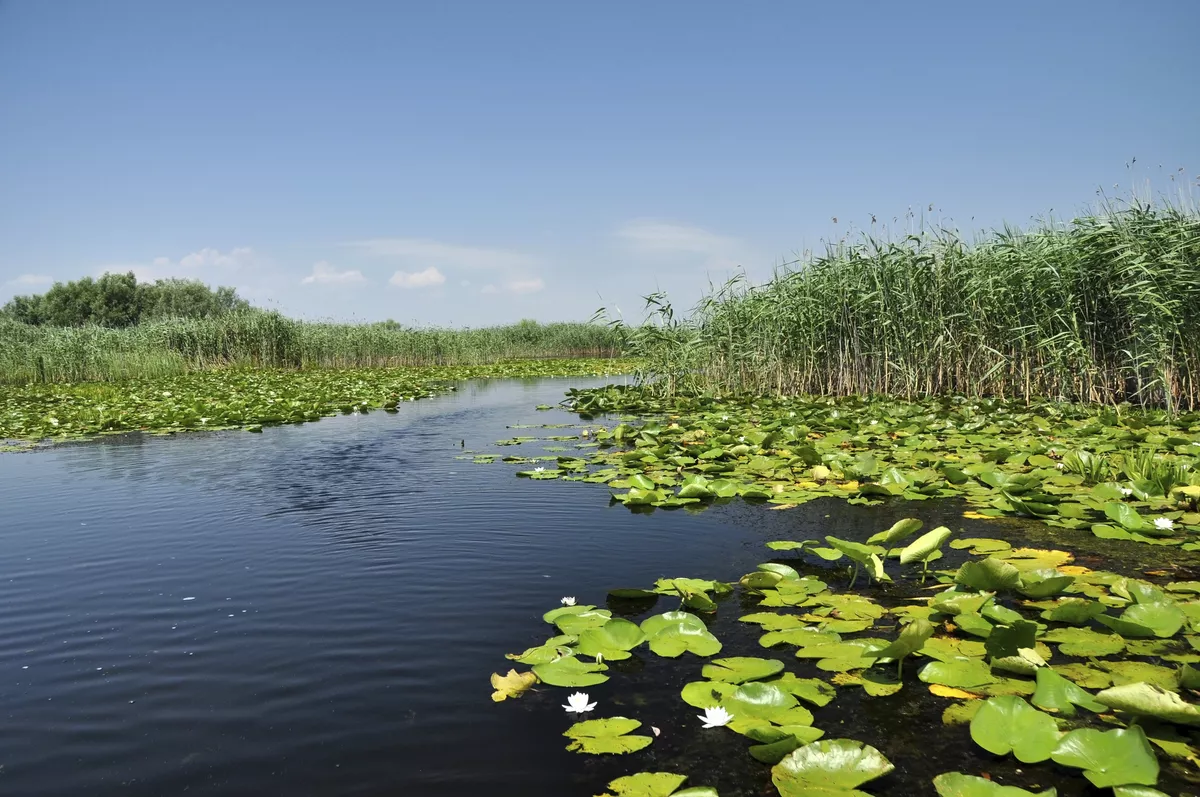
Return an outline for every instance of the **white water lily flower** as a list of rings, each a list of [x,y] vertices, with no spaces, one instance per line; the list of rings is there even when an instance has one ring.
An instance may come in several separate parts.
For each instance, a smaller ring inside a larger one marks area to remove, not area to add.
[[[205,417],[203,417],[199,419],[202,425],[207,424],[209,418]]]
[[[562,707],[569,713],[584,713],[592,710],[596,707],[597,702],[588,703],[589,697],[587,693],[577,692],[572,694],[567,698],[568,703]]]
[[[1123,497],[1128,497],[1133,494],[1133,490],[1130,488],[1120,488]]]
[[[1056,463],[1055,467],[1056,469],[1061,471],[1065,470],[1065,464],[1061,462],[1057,463]]]
[[[869,425],[873,426],[878,424],[878,421],[876,420],[871,420],[869,424]]]
[[[795,417],[796,413],[794,411],[790,411],[789,413],[789,417]]]
[[[727,725],[733,718],[731,714],[723,707],[715,707],[705,708],[705,715],[697,715],[700,720],[704,723],[703,728],[712,728]]]
[[[739,438],[739,442],[743,442],[743,444],[746,440],[745,436],[740,436]]]
[[[546,471],[544,466],[538,466],[533,469],[533,472],[538,473]]]
[[[603,654],[598,652],[595,656],[595,661],[598,665],[603,663]]]
[[[568,596],[561,598],[561,603],[565,606],[574,606],[576,603],[576,598]]]
[[[1154,520],[1154,525],[1156,529],[1168,531],[1174,529],[1174,521],[1168,518],[1161,517]]]
[[[729,416],[727,415],[723,415],[722,418],[723,421],[727,421],[729,420]]]

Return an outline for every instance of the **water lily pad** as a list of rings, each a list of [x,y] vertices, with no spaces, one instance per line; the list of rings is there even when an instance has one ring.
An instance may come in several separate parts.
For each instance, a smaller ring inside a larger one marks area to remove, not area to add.
[[[1177,693],[1143,682],[1138,682],[1111,687],[1096,694],[1095,700],[1111,709],[1139,716],[1147,716],[1182,725],[1200,725],[1200,708],[1181,699]]]
[[[1125,648],[1124,640],[1118,634],[1103,634],[1084,628],[1071,627],[1052,629],[1042,637],[1044,641],[1058,643],[1060,651],[1065,655],[1085,657],[1100,657],[1118,653]]]
[[[687,780],[686,776],[669,773],[648,773],[644,772],[618,778],[607,785],[610,793],[600,797],[669,797]]]
[[[700,681],[687,683],[681,690],[681,697],[685,703],[700,709],[705,709],[719,705],[723,699],[733,693],[737,687],[733,684],[711,681]]]
[[[986,654],[994,659],[1019,656],[1022,649],[1033,649],[1038,628],[1035,623],[1025,620],[1018,620],[1010,625],[998,625],[994,627],[985,644]]]
[[[563,634],[578,635],[585,631],[602,627],[611,619],[611,612],[604,609],[589,608],[584,611],[560,614],[553,622]],[[563,607],[570,609],[579,607]]]
[[[768,648],[781,644],[788,644],[800,647],[805,647],[822,644],[837,643],[841,638],[839,633],[813,627],[797,628],[780,631],[772,631],[760,637],[759,644]]]
[[[628,734],[642,725],[640,721],[622,717],[587,720],[573,724],[563,735],[572,740],[566,750],[592,754],[624,754],[643,749],[652,743],[652,737]]]
[[[952,687],[968,689],[990,683],[996,680],[987,664],[982,659],[959,657],[950,660],[930,662],[921,669],[918,676],[924,683],[934,683]]]
[[[537,676],[532,672],[520,673],[511,668],[505,676],[494,672],[491,676],[491,684],[494,690],[492,700],[496,702],[500,702],[510,698],[518,698],[538,682]]]
[[[782,797],[862,797],[863,793],[857,787],[887,774],[895,768],[878,750],[861,742],[847,739],[820,740],[791,753],[772,768],[772,780]]]
[[[1069,717],[1075,715],[1077,706],[1099,714],[1105,710],[1105,705],[1097,700],[1094,696],[1050,668],[1039,668],[1036,673],[1037,688],[1032,698],[1032,703],[1043,710]]]
[[[1094,665],[1103,669],[1111,675],[1114,685],[1120,685],[1141,682],[1149,683],[1165,689],[1174,689],[1177,683],[1177,676],[1174,670],[1147,662],[1126,660],[1098,661]]]
[[[578,638],[577,652],[590,656],[602,655],[604,659],[619,660],[628,658],[632,655],[628,652],[642,643],[646,638],[644,633],[637,624],[621,618],[609,619],[602,627],[583,631]]]
[[[1075,576],[1062,573],[1053,569],[1039,569],[1020,572],[1019,583],[1016,588],[1020,593],[1035,599],[1046,598],[1060,593],[1072,584],[1075,580]]]
[[[975,715],[971,722],[970,732],[973,740],[983,748],[996,755],[1005,755],[1011,752],[1021,762],[1032,763],[1049,759],[1061,738],[1054,718],[1030,706],[1025,700],[1015,696],[990,697]]]
[[[675,658],[689,651],[698,656],[711,656],[719,652],[722,646],[718,639],[709,632],[703,621],[690,613],[682,612],[668,612],[646,619],[641,625],[642,631],[647,634],[647,642],[651,650],[658,655],[671,658]]]
[[[1105,615],[1097,616],[1096,620],[1109,627],[1123,636],[1133,638],[1155,636],[1161,638],[1170,638],[1182,629],[1187,619],[1183,611],[1172,602],[1158,601],[1150,603],[1138,603],[1129,607],[1117,618]]]
[[[1001,559],[990,557],[982,560],[964,562],[955,577],[955,583],[977,590],[996,591],[1012,589],[1017,587],[1021,579],[1021,573],[1016,567]]]
[[[740,617],[738,621],[758,624],[766,631],[779,631],[784,630],[806,628],[809,624],[797,616],[788,614],[781,614],[773,612],[759,612]]]
[[[1051,608],[1047,609],[1041,613],[1041,618],[1050,621],[1066,623],[1072,625],[1086,625],[1094,618],[1105,612],[1106,607],[1098,601],[1081,598],[1065,598],[1060,600]]]
[[[579,687],[595,685],[607,681],[609,676],[602,674],[608,667],[603,664],[583,662],[573,656],[565,656],[557,660],[544,664],[535,665],[532,669],[540,681],[549,685],[564,687]]]
[[[1057,791],[1052,788],[1042,792],[1035,793],[1018,787],[1001,785],[985,778],[954,772],[941,774],[934,779],[933,784],[939,797],[1056,797]]]
[[[919,651],[934,632],[933,626],[927,620],[917,619],[905,626],[895,640],[877,654],[880,659],[900,659]]]
[[[702,668],[702,676],[711,680],[737,684],[765,679],[777,674],[785,668],[783,662],[778,660],[749,657],[731,657],[713,660]]]
[[[898,521],[885,531],[873,535],[867,540],[868,544],[876,544],[889,546],[912,535],[923,526],[923,522],[915,518],[905,518]]]
[[[900,556],[900,564],[927,561],[952,535],[951,530],[944,526],[940,526],[926,533],[911,543],[902,550]]]
[[[1006,541],[989,538],[963,538],[949,542],[949,547],[956,549],[968,549],[972,554],[983,555],[1011,550],[1012,545]]]
[[[796,697],[776,685],[758,682],[751,682],[740,686],[724,699],[721,705],[737,718],[754,718],[783,724],[785,719],[795,719],[804,715],[793,715],[791,710],[799,706]],[[808,714],[808,722],[793,722],[792,724],[811,724],[811,714]]]
[[[1104,732],[1094,729],[1076,729],[1063,737],[1051,756],[1056,763],[1082,769],[1085,777],[1097,788],[1131,785],[1153,786],[1157,781],[1159,773],[1159,763],[1142,729],[1135,726],[1127,729],[1117,729]]]
[[[791,673],[784,673],[780,678],[770,682],[801,700],[817,706],[824,706],[833,700],[836,695],[836,688],[830,684],[817,678],[799,678]]]

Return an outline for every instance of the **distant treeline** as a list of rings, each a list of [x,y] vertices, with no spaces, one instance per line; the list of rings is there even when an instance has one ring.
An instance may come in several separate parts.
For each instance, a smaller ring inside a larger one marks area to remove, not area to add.
[[[235,289],[228,287],[211,288],[198,280],[162,279],[152,283],[138,282],[134,273],[108,273],[96,279],[89,277],[74,281],[56,283],[43,295],[16,296],[0,309],[0,316],[33,326],[78,327],[91,324],[111,328],[129,327],[146,321],[168,318],[202,319],[218,317],[231,312],[249,310],[250,304],[237,296]]]

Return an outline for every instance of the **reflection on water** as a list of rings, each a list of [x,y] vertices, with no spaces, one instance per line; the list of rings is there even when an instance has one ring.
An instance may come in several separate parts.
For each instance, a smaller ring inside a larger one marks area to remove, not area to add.
[[[563,690],[544,689],[499,705],[490,702],[489,673],[508,667],[502,654],[540,643],[551,631],[539,618],[565,595],[600,604],[611,586],[647,586],[662,575],[734,579],[767,557],[763,541],[836,535],[860,539],[916,509],[912,504],[870,509],[825,500],[783,513],[733,504],[696,515],[676,511],[639,515],[606,504],[603,486],[514,479],[511,466],[474,464],[454,457],[513,435],[509,423],[573,423],[574,416],[532,407],[557,403],[565,389],[587,379],[467,383],[458,393],[381,412],[247,433],[119,438],[0,458],[0,709],[0,793],[18,795],[249,795],[594,795],[612,778],[638,769],[682,771],[730,796],[772,794],[767,768],[748,758],[746,739],[727,731],[703,731],[677,690],[699,676],[700,662],[643,656],[615,664],[610,682],[590,689],[602,715],[624,713],[664,731],[648,750],[631,757],[589,757],[565,752]],[[962,729],[943,729],[940,709],[918,686],[890,700],[866,701],[852,689],[815,715],[830,737],[850,736],[876,745],[899,765],[896,774],[872,786],[876,795],[930,793],[929,778],[945,769],[1007,771],[972,745]],[[751,605],[734,596],[723,604],[711,626],[731,654],[760,655],[754,631],[736,618]],[[918,508],[928,522],[964,527],[957,506],[927,503]],[[818,673],[779,650],[791,670],[806,676]],[[1074,780],[1059,793],[1084,793]]]

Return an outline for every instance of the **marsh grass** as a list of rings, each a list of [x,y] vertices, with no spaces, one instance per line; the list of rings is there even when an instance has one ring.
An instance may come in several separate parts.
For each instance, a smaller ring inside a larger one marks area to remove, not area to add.
[[[294,321],[275,313],[250,311],[209,319],[155,321],[121,329],[90,326],[69,328],[36,326],[0,320],[0,382],[11,384],[104,381],[159,377],[224,367],[295,368],[367,368],[436,365],[482,365],[510,359],[618,356],[620,342],[618,333],[604,325],[581,323],[537,324],[529,321],[507,326],[472,329],[411,329],[392,324],[343,324]]]
[[[685,321],[677,318],[663,295],[649,297],[652,325],[630,328],[619,324],[631,353],[645,358],[644,380],[663,393],[889,395],[910,399],[951,393],[1030,400],[1036,397],[1085,402],[1115,403],[1123,401],[1180,409],[1200,407],[1200,214],[1175,206],[1136,202],[1106,206],[1069,222],[1044,222],[1027,231],[1008,227],[966,242],[955,230],[921,230],[895,241],[865,235],[829,246],[823,255],[806,258],[758,287],[736,279],[713,291]]]

